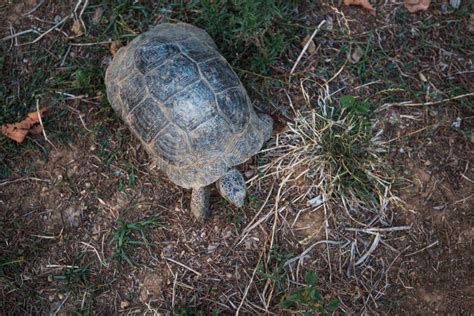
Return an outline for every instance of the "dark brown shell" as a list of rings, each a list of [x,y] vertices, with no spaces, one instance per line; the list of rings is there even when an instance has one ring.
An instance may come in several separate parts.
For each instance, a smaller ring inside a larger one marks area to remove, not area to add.
[[[113,108],[145,146],[150,154],[157,159],[159,165],[168,175],[172,181],[186,188],[195,188],[207,185],[217,180],[230,168],[247,160],[261,148],[264,140],[263,126],[253,108],[246,92],[239,79],[225,59],[220,55],[215,44],[205,31],[185,23],[177,24],[162,24],[139,36],[128,45],[118,51],[106,74],[107,95]]]

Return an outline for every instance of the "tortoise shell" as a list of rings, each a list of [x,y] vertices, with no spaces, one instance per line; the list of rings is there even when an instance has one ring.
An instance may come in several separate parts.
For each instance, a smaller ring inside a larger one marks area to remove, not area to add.
[[[164,23],[137,37],[125,47],[119,49],[107,70],[105,80],[108,98],[114,110],[141,141],[149,153],[156,159],[159,166],[174,183],[186,188],[198,188],[213,183],[226,173],[229,168],[242,163],[259,151],[264,141],[264,122],[260,120],[255,112],[244,87],[231,67],[221,55],[211,37],[204,31],[191,25],[183,23],[174,24]]]

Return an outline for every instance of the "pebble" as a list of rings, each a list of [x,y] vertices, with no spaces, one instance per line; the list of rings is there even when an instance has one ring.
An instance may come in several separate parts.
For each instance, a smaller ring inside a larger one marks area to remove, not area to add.
[[[130,302],[126,300],[122,300],[124,301],[121,301],[120,305],[121,309],[124,309],[130,306]]]

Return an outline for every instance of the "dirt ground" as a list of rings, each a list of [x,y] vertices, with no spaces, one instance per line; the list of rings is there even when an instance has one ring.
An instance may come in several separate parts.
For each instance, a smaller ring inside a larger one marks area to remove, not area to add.
[[[302,49],[303,34],[294,35],[300,39],[279,56],[269,75],[238,73],[247,80],[254,78],[263,95],[254,95],[256,106],[272,114],[278,121],[269,149],[293,118],[290,105],[302,111],[318,100],[321,83],[335,75],[329,87],[377,104],[371,120],[384,131],[381,135],[388,151],[382,157],[393,173],[393,192],[397,203],[391,204],[386,226],[360,239],[361,231],[376,227],[341,221],[339,205],[297,213],[305,207],[279,199],[277,187],[283,180],[276,175],[264,178],[257,170],[268,158],[263,151],[239,167],[249,182],[247,205],[242,210],[229,205],[212,189],[212,218],[200,224],[189,211],[190,192],[172,184],[109,107],[100,76],[112,58],[107,33],[98,32],[106,26],[94,21],[94,15],[126,1],[111,2],[91,1],[83,16],[91,36],[75,32],[72,18],[34,44],[15,46],[38,37],[34,32],[22,37],[11,37],[1,42],[1,124],[13,123],[35,108],[35,97],[47,108],[44,125],[48,140],[41,134],[28,136],[24,143],[17,144],[2,135],[0,145],[1,172],[0,177],[0,314],[151,314],[207,315],[302,314],[303,306],[298,310],[282,309],[279,303],[288,292],[304,284],[302,271],[316,270],[319,288],[326,303],[335,297],[341,302],[335,314],[468,315],[474,313],[473,238],[474,151],[473,72],[474,6],[467,1],[456,11],[446,1],[434,2],[427,11],[409,15],[400,3],[378,3],[375,18],[358,7],[347,7],[336,1],[299,5],[300,12],[311,31],[324,19],[343,32],[327,30],[315,37],[316,49],[301,60],[301,73],[291,83],[266,85],[258,80],[286,77]],[[30,1],[0,3],[1,38],[38,26],[43,31],[67,16],[78,2]],[[382,241],[361,267],[346,256],[352,246],[369,249],[376,232]],[[342,234],[336,244],[327,243],[328,229]],[[346,232],[356,226],[353,239],[366,244],[351,243]],[[307,255],[296,264],[286,264],[302,252]],[[352,55],[356,45],[365,52],[362,58]],[[122,20],[131,33],[141,28]],[[270,99],[272,107],[261,105]],[[157,13],[150,21],[160,20]],[[348,58],[361,59],[353,64]]]

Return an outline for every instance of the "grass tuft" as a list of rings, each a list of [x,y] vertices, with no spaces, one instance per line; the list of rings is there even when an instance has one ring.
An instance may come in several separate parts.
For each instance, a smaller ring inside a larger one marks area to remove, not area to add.
[[[269,151],[272,161],[263,167],[263,172],[274,173],[283,178],[288,177],[288,184],[302,183],[298,179],[304,179],[307,188],[312,188],[312,194],[316,195],[321,194],[324,201],[331,201],[339,205],[345,205],[352,209],[369,209],[382,215],[391,197],[390,188],[393,182],[389,176],[390,172],[383,159],[386,147],[380,137],[382,131],[377,131],[367,116],[360,114],[367,112],[368,105],[364,102],[359,102],[351,97],[342,99],[342,106],[332,107],[326,106],[322,109],[296,113],[293,122],[288,124],[288,129],[279,136],[274,145]],[[304,196],[298,196],[294,200],[300,200]],[[304,191],[304,187],[299,190]]]
[[[115,242],[115,249],[114,254],[115,258],[122,260],[133,266],[135,265],[134,261],[130,258],[129,251],[131,246],[145,246],[150,252],[150,244],[146,238],[145,229],[153,227],[161,227],[160,222],[156,218],[153,217],[130,223],[126,223],[121,219],[117,220],[118,227],[113,230],[112,241]]]

